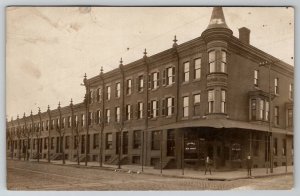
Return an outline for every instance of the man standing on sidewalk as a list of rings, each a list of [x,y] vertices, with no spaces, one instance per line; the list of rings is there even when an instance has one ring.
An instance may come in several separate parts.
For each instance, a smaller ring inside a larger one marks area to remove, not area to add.
[[[211,161],[209,157],[209,156],[206,157],[205,166],[205,174],[206,176],[206,172],[209,171],[211,176]]]
[[[251,177],[252,173],[251,175],[252,162],[252,159],[250,155],[251,154],[248,154],[246,162],[247,168],[247,173],[248,177]]]

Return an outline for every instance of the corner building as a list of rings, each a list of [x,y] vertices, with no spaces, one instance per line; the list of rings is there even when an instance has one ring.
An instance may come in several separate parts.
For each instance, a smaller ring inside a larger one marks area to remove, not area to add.
[[[92,78],[83,78],[86,89],[86,100],[81,103],[64,107],[33,115],[8,122],[7,153],[13,157],[24,157],[24,146],[29,157],[34,158],[38,156],[42,158],[60,159],[64,156],[71,161],[86,159],[85,152],[89,161],[100,161],[107,164],[131,164],[151,166],[158,168],[178,168],[187,167],[202,168],[205,164],[205,157],[209,156],[213,161],[213,166],[217,169],[240,168],[246,166],[245,161],[248,154],[252,155],[254,167],[270,167],[270,163],[275,166],[293,165],[293,67],[250,45],[250,30],[245,27],[239,28],[239,38],[234,37],[232,30],[228,27],[221,7],[215,7],[208,26],[201,36],[179,45],[175,37],[173,47],[149,57],[145,49],[143,58],[125,65],[120,61],[119,68],[98,75]],[[23,132],[31,133],[27,138]],[[259,66],[263,62],[268,62],[263,66]]]

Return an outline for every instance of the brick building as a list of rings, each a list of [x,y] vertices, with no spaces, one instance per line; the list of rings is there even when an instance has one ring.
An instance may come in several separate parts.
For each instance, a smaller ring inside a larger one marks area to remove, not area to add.
[[[248,154],[252,154],[254,167],[269,167],[271,161],[274,167],[293,163],[293,67],[250,45],[250,30],[245,27],[239,28],[239,38],[234,37],[232,31],[226,24],[222,8],[215,6],[208,26],[201,36],[178,45],[175,35],[173,47],[152,56],[147,56],[146,49],[141,59],[125,65],[121,60],[118,68],[103,74],[102,68],[99,75],[91,78],[84,77],[84,84],[86,88],[86,96],[84,102],[58,108],[33,115],[20,117],[7,123],[7,156],[25,158],[65,159],[73,161],[97,161],[109,164],[137,164],[164,168],[203,167],[206,155],[212,159],[215,169],[245,167],[245,160]]]

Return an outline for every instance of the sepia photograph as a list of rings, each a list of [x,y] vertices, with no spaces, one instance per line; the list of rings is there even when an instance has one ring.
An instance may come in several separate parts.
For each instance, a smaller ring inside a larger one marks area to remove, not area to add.
[[[294,133],[293,129],[294,109],[294,7],[129,7],[93,6],[7,6],[5,10],[6,100],[6,143],[7,189],[23,191],[179,191],[224,190],[289,190],[294,188]]]

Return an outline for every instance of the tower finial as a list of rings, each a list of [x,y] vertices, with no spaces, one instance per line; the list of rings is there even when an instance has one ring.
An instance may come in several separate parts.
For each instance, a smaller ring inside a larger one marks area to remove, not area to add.
[[[207,29],[216,28],[225,28],[229,29],[229,28],[226,23],[224,15],[222,8],[223,7],[214,7],[212,13],[210,21],[208,26]]]
[[[121,56],[120,63],[120,65],[123,65],[123,61]]]
[[[58,107],[60,110],[60,102],[59,100]]]
[[[103,66],[101,66],[100,70],[100,74],[103,74]]]
[[[144,57],[147,57],[147,52],[145,47],[143,54],[144,54]]]
[[[48,110],[50,110],[50,106],[48,104]]]

